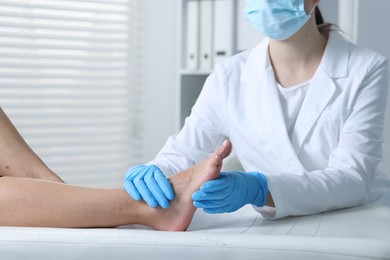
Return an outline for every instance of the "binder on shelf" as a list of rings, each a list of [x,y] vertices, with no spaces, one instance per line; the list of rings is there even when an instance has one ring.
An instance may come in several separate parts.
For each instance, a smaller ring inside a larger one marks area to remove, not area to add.
[[[262,41],[265,37],[264,35],[259,32],[253,27],[251,25],[245,18],[243,13],[245,6],[245,0],[238,0],[237,17],[237,51],[240,52],[253,47],[255,46]]]
[[[230,0],[216,0],[214,3],[214,43],[213,50],[214,64],[217,64],[223,60],[233,55],[233,46],[234,38],[233,40],[234,17],[234,1]]]
[[[212,69],[213,63],[212,64],[213,56],[213,14],[214,0],[201,0],[200,3],[200,57],[199,55],[200,60],[200,64],[199,69]]]
[[[187,1],[187,16],[186,23],[187,21],[186,32],[186,68],[189,69],[195,70],[199,68],[199,25],[200,5],[199,1]]]

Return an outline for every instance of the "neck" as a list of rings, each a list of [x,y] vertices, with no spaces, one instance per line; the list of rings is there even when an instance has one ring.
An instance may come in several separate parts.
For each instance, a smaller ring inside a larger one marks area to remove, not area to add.
[[[300,30],[291,37],[283,41],[279,41],[271,39],[269,46],[269,51],[271,60],[274,66],[278,66],[280,64],[287,64],[292,67],[301,66],[305,66],[309,64],[314,60],[321,59],[323,53],[327,42],[327,37],[321,34],[318,29],[313,16]]]
[[[283,86],[286,87],[292,86],[306,81],[312,78],[320,63],[327,43],[327,37],[321,34],[318,29],[313,16],[301,29],[291,37],[283,41],[270,40],[269,47],[269,54],[276,81]]]

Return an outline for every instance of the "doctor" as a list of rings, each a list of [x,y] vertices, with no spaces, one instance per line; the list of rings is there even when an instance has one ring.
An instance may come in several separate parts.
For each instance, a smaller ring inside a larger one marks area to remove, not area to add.
[[[388,64],[385,58],[370,50],[364,49],[346,41],[334,27],[324,23],[318,7],[319,0],[247,0],[245,12],[247,20],[260,32],[269,37],[252,49],[241,53],[218,65],[207,81],[183,128],[177,136],[170,137],[161,151],[152,163],[129,168],[124,183],[125,190],[136,200],[144,199],[150,206],[169,207],[169,202],[174,196],[172,189],[166,179],[202,160],[226,139],[230,139],[236,154],[246,172],[222,172],[217,179],[206,182],[192,197],[194,205],[210,213],[232,212],[247,204],[251,204],[267,219],[276,219],[291,215],[304,215],[360,205],[367,199],[379,163],[382,157],[382,148],[385,110],[388,84]]]

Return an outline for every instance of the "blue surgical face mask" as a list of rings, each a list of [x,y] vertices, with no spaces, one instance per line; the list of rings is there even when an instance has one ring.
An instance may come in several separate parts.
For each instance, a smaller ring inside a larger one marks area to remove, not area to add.
[[[246,6],[244,12],[246,19],[260,32],[273,39],[280,40],[285,40],[301,29],[310,18],[314,10],[315,4],[309,15],[305,12],[304,5],[304,0],[246,0]]]

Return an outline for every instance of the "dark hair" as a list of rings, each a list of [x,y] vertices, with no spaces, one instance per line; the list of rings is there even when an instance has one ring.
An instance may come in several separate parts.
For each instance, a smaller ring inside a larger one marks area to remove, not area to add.
[[[316,23],[317,25],[321,25],[325,23],[325,21],[321,12],[318,6],[316,6],[315,9],[315,17]]]
[[[320,10],[320,9],[317,4],[314,11],[315,15],[315,21],[318,28],[321,33],[328,33],[332,31],[341,31],[341,30],[336,24],[325,22],[325,20]]]

